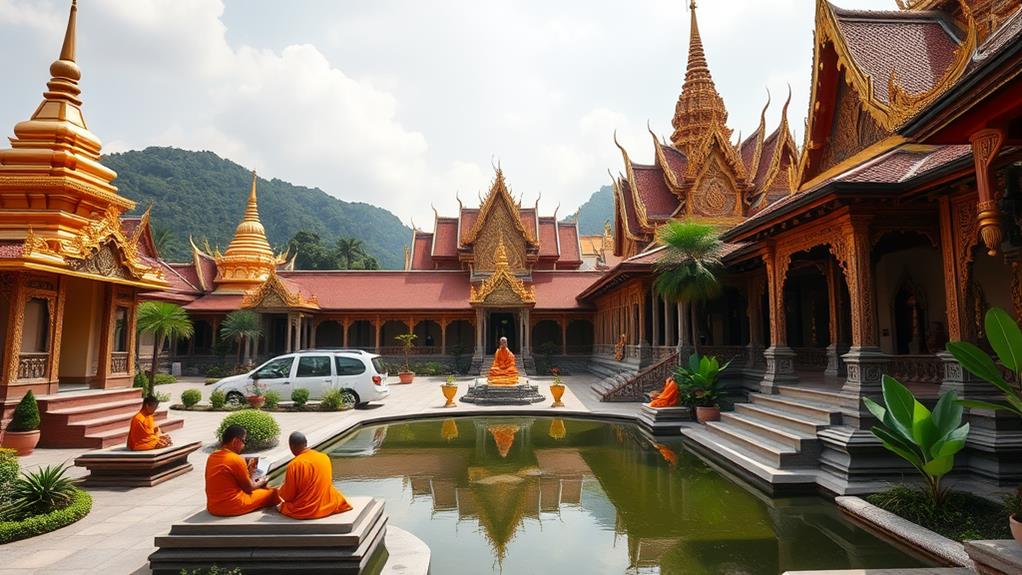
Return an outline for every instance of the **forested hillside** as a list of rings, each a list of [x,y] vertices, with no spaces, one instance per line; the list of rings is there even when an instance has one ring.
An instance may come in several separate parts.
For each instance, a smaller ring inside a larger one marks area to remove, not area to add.
[[[605,221],[613,223],[614,209],[612,186],[603,186],[598,191],[593,193],[589,200],[582,205],[579,210],[579,230],[582,235],[597,235],[603,233]],[[573,221],[574,216],[569,216],[565,221]]]

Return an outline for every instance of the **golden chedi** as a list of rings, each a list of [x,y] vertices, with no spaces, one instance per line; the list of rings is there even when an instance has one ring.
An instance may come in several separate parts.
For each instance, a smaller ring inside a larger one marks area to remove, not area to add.
[[[514,385],[518,383],[519,378],[516,363],[515,356],[508,348],[508,341],[506,337],[500,337],[499,346],[495,354],[493,363],[488,373],[487,383],[491,385]]]
[[[283,260],[275,255],[266,237],[265,230],[259,218],[256,187],[256,175],[253,170],[253,179],[247,206],[242,220],[237,227],[234,237],[224,252],[216,255],[217,271],[216,283],[218,292],[236,292],[241,293],[263,284]]]

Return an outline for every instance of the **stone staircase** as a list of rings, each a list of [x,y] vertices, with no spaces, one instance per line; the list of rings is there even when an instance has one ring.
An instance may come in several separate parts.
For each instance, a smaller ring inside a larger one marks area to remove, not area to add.
[[[820,455],[824,447],[818,433],[842,422],[842,396],[835,390],[788,386],[779,386],[777,394],[751,393],[748,403],[736,404],[733,412],[723,413],[719,422],[709,422],[700,428],[685,428],[681,434],[694,441],[697,448],[731,461],[752,475],[777,485],[815,484]]]
[[[138,412],[141,404],[141,389],[130,388],[114,390],[97,390],[41,396],[37,398],[41,416],[41,447],[56,448],[82,447],[96,449],[109,447],[125,443],[131,418]],[[183,419],[169,419],[167,409],[159,409],[155,415],[156,424],[166,433],[180,428],[184,425]]]
[[[633,394],[621,394],[623,390],[633,385],[640,372],[639,365],[616,361],[594,356],[588,366],[589,371],[600,378],[590,386],[602,401],[641,401],[642,398]],[[662,387],[662,379],[660,385],[656,388]]]

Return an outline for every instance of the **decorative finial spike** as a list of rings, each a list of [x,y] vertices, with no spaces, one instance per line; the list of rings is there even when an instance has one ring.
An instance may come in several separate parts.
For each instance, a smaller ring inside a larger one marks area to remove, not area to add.
[[[60,55],[60,60],[75,61],[76,53],[76,24],[77,0],[72,0],[69,19],[62,48]]]

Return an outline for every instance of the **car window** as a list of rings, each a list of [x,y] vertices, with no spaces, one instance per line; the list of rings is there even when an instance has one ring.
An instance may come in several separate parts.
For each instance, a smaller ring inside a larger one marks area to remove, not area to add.
[[[365,366],[360,359],[341,356],[335,356],[335,362],[337,371],[337,375],[341,376],[356,375],[362,374],[366,371]]]
[[[372,358],[372,362],[376,372],[379,374],[386,374],[387,372],[385,365],[383,363],[382,358],[378,357]]]
[[[289,377],[294,360],[293,356],[279,359],[272,360],[260,368],[256,373],[257,378],[263,379],[280,378]]]
[[[326,356],[304,356],[300,358],[296,377],[312,377],[331,376],[330,362],[330,358]]]

